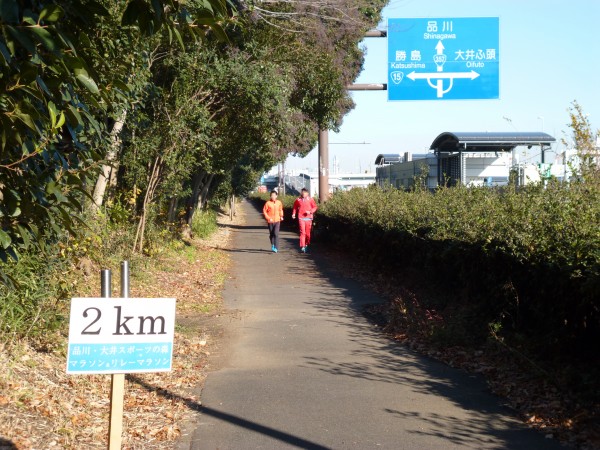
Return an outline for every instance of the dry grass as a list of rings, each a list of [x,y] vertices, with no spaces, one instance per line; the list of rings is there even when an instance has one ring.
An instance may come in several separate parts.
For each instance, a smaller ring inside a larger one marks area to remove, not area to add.
[[[65,374],[66,356],[66,340],[52,353],[38,352],[24,341],[0,347],[0,448],[31,450],[54,449],[84,449],[106,448],[108,429],[110,376],[102,375],[73,376]],[[189,405],[200,403],[192,391],[204,381],[213,339],[205,329],[176,327],[172,372],[134,375],[127,378],[125,403],[123,449],[171,449],[180,434],[180,425],[190,418],[193,412]],[[221,291],[229,266],[228,256],[220,247],[227,245],[230,230],[223,226],[208,240],[194,242],[183,248],[162,256],[147,266],[143,277],[133,277],[131,297],[177,297],[177,315],[208,317],[218,314],[221,307]],[[229,219],[219,215],[219,220],[227,224]],[[243,218],[239,217],[234,221],[240,223]]]

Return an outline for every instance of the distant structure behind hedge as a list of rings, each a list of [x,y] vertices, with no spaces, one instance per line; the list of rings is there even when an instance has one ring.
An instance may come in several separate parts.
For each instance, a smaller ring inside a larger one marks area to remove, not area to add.
[[[556,139],[548,134],[540,132],[499,132],[495,133],[483,132],[443,132],[433,142],[428,154],[380,154],[376,159],[377,170],[376,181],[380,187],[394,187],[400,189],[409,189],[418,177],[426,188],[433,189],[440,185],[453,186],[457,185],[474,186],[500,186],[508,184],[511,172],[516,174],[517,183],[524,184],[552,176],[566,179],[567,171],[563,155],[563,164],[545,164],[545,154]],[[537,167],[532,164],[519,164],[519,156],[515,149],[522,146],[529,148],[536,146],[540,147],[541,162]]]

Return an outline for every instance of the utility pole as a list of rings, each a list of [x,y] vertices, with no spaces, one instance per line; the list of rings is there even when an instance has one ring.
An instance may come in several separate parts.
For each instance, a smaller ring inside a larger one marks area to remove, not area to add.
[[[541,164],[545,164],[545,148],[544,144],[542,144],[540,145],[541,149]]]
[[[320,128],[318,138],[318,160],[319,194],[319,202],[323,203],[327,201],[329,196],[329,156],[328,131]],[[387,90],[387,84],[381,83],[383,84],[352,84],[347,86],[347,90],[367,91],[374,90]],[[375,30],[366,31],[365,37],[387,37],[387,31]]]
[[[281,195],[284,196],[285,196],[286,192],[286,185],[285,164],[285,160],[283,160],[282,163],[282,188]]]
[[[318,159],[319,171],[318,175],[319,181],[318,183],[319,187],[319,202],[323,203],[327,201],[329,196],[329,155],[328,134],[328,130],[319,129],[318,142]]]

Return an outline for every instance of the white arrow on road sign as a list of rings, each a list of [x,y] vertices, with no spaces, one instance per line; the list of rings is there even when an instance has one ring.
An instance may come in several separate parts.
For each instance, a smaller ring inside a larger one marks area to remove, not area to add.
[[[417,79],[454,79],[458,78],[463,79],[469,79],[473,80],[480,76],[480,74],[472,70],[469,72],[444,72],[418,73],[414,71],[405,76],[413,81]]]
[[[433,60],[436,65],[437,70],[438,72],[442,72],[443,71],[443,67],[445,63],[447,58],[443,51],[445,48],[441,40],[440,40],[436,46],[435,48],[437,52],[435,56],[434,54]]]
[[[443,54],[443,51],[445,48],[441,40],[439,40],[438,43],[435,48],[437,52],[438,56],[439,55]]]

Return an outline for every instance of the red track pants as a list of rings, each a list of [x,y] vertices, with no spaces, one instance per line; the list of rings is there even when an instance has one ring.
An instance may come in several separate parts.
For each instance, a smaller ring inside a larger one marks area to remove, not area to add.
[[[310,245],[310,240],[312,224],[312,220],[303,220],[299,219],[300,241],[300,247],[304,247]]]

